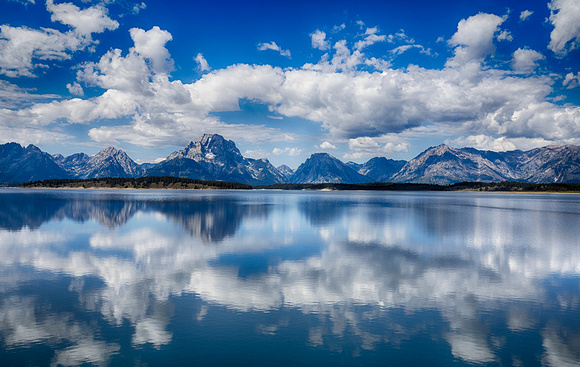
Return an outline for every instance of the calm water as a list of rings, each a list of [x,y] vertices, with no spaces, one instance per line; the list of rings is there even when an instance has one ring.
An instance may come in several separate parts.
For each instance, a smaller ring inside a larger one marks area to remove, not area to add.
[[[1,366],[44,365],[207,365],[271,366],[275,365],[448,366],[480,365],[501,366],[580,366],[580,195],[551,195],[444,193],[151,191],[32,190],[0,190],[0,362]]]

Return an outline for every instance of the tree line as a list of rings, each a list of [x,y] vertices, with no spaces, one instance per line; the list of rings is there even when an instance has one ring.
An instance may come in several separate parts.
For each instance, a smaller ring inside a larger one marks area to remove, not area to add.
[[[486,191],[511,192],[580,192],[580,183],[528,183],[512,181],[492,182],[463,182],[447,185],[420,183],[362,183],[356,184],[334,183],[286,183],[262,186],[253,186],[241,183],[220,181],[209,181],[169,176],[149,176],[136,178],[109,177],[85,179],[51,179],[28,182],[21,184],[20,187],[27,188],[124,188],[147,189],[167,188],[180,189],[208,189],[241,190],[261,189],[266,190],[338,190],[395,191]]]
[[[217,181],[208,181],[170,176],[149,176],[145,177],[133,178],[113,177],[109,177],[85,179],[48,179],[24,183],[19,187],[28,188],[57,188],[62,187],[89,188],[93,187],[104,188],[175,188],[198,189],[222,189],[226,190],[230,189],[245,190],[253,189],[251,185],[233,182]]]

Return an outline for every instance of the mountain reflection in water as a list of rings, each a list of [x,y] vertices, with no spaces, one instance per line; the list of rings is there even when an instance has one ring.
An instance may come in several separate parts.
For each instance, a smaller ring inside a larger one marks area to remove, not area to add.
[[[0,192],[0,360],[16,365],[140,364],[159,365],[166,363],[212,365],[231,362],[254,365],[294,364],[401,365],[531,365],[570,366],[580,364],[580,196],[454,193],[284,192],[217,192],[81,190],[4,190]]]

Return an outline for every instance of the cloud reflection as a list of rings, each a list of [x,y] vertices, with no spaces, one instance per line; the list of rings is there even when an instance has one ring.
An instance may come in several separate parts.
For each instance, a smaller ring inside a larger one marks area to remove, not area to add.
[[[87,211],[101,226],[88,232],[83,220],[74,219],[74,225],[56,220],[63,217],[45,208],[41,225],[29,212],[17,221],[24,223],[18,232],[11,227],[0,231],[0,254],[7,269],[31,268],[40,273],[63,274],[74,279],[96,278],[103,286],[91,288],[72,280],[68,291],[77,295],[78,308],[97,313],[110,324],[120,326],[127,320],[132,326],[131,344],[161,348],[172,343],[174,337],[170,326],[175,315],[172,298],[195,293],[204,303],[202,309],[190,317],[202,323],[214,307],[243,312],[279,313],[279,321],[259,323],[255,331],[269,337],[286,331],[291,324],[281,310],[299,310],[303,315],[320,317],[319,324],[309,327],[306,343],[314,347],[339,348],[332,340],[354,334],[358,350],[374,350],[383,345],[398,345],[429,329],[434,340],[445,340],[453,357],[471,363],[497,363],[499,350],[507,347],[501,333],[519,333],[540,330],[547,365],[579,364],[577,328],[565,329],[559,322],[560,309],[579,310],[578,290],[569,290],[562,282],[565,276],[579,277],[580,247],[575,244],[580,234],[577,200],[547,200],[537,197],[524,201],[512,196],[457,196],[353,195],[333,196],[306,194],[280,198],[274,195],[251,206],[239,197],[187,202],[122,201],[113,205],[99,203]],[[16,295],[5,299],[0,312],[4,346],[13,348],[38,343],[48,343],[55,338],[74,340],[77,346],[59,349],[53,360],[64,365],[73,361],[101,364],[120,350],[117,344],[103,342],[71,313],[57,312],[40,321],[32,310],[40,300],[14,292],[32,279],[30,274],[17,270],[1,272],[3,290]],[[239,276],[245,260],[253,263],[267,252],[266,267],[247,276]],[[78,359],[82,350],[93,342],[105,354]],[[58,213],[72,213],[69,208],[87,208],[88,203],[65,203],[56,205]],[[287,254],[291,249],[321,244],[322,251]],[[551,319],[539,320],[536,308],[544,308]],[[424,312],[436,312],[436,319],[420,319]],[[116,218],[112,227],[104,218],[111,214]],[[240,254],[230,262],[219,261],[232,254]]]

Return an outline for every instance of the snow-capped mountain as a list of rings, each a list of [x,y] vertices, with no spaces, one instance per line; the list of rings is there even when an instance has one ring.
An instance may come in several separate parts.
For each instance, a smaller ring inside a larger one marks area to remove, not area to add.
[[[199,179],[228,181],[258,185],[264,185],[284,182],[284,176],[266,159],[257,160],[244,158],[233,141],[227,140],[219,134],[204,134],[198,141],[189,143],[184,149],[173,153],[155,167],[147,171],[146,175],[153,176],[168,175]]]

